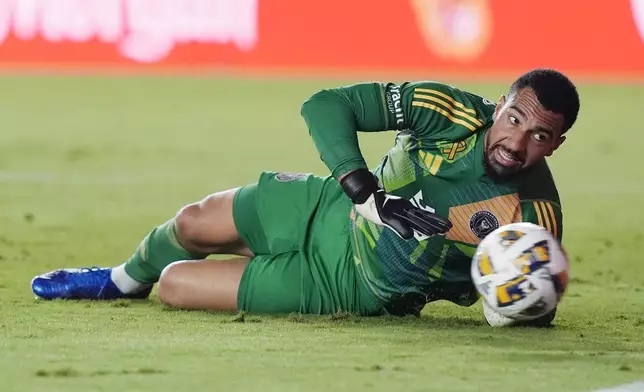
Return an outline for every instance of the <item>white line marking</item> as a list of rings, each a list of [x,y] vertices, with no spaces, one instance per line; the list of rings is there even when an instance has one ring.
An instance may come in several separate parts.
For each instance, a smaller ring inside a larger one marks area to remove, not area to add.
[[[644,392],[644,381],[637,381],[630,384],[626,384],[610,388],[605,388],[594,391],[595,392]]]

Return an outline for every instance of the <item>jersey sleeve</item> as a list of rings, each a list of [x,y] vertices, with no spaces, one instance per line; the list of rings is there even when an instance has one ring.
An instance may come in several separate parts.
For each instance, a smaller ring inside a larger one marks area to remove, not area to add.
[[[357,84],[318,91],[303,104],[301,113],[322,159],[336,178],[354,169],[367,167],[358,145],[357,132],[373,132],[393,130],[408,130],[420,140],[437,139],[442,137],[463,138],[489,124],[494,107],[493,103],[485,99],[441,83],[429,81],[407,82],[401,84],[377,82]]]
[[[445,84],[434,82],[419,82],[415,83],[404,83],[400,85],[385,85],[385,96],[387,103],[389,115],[394,117],[407,129],[411,130],[418,139],[433,139],[448,138],[454,140],[466,137],[490,124],[495,104],[486,99]],[[395,103],[396,94],[400,94],[401,108],[400,113],[396,111],[397,106]],[[394,102],[394,104],[390,106],[389,101]],[[394,111],[388,107],[393,106]]]
[[[530,200],[522,200],[521,205],[522,209],[523,221],[533,223],[545,228],[549,231],[561,242],[563,238],[563,216],[561,207],[559,203],[553,201],[545,200],[532,199]]]

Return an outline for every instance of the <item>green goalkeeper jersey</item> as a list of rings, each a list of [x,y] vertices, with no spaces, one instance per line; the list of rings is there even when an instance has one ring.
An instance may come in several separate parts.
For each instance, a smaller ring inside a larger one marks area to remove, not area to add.
[[[321,157],[336,178],[354,169],[366,167],[358,146],[356,131],[398,130],[395,143],[373,172],[387,192],[410,200],[419,207],[449,218],[454,227],[444,236],[404,240],[387,228],[373,224],[357,214],[354,209],[351,214],[353,250],[358,271],[363,280],[380,300],[391,308],[402,306],[407,313],[410,307],[420,309],[428,302],[444,299],[466,306],[475,303],[478,297],[470,277],[471,259],[481,239],[498,227],[514,222],[527,221],[545,227],[561,240],[562,232],[562,214],[557,189],[545,160],[509,180],[501,182],[486,175],[484,160],[486,134],[493,121],[494,103],[482,97],[441,83],[424,81],[411,83],[366,83],[318,92],[304,104],[302,112]]]

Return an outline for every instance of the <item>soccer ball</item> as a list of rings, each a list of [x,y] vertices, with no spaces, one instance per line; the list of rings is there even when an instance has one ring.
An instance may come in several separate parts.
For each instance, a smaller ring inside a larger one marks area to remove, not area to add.
[[[505,225],[493,231],[481,241],[473,258],[471,266],[471,276],[476,287],[482,298],[486,318],[491,325],[506,325],[512,322],[533,320],[543,316],[554,310],[565,293],[568,280],[569,268],[568,257],[559,242],[548,230],[531,223],[524,222]]]

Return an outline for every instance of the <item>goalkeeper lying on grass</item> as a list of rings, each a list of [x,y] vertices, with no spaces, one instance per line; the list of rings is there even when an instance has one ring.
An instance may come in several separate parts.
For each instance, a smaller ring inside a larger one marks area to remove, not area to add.
[[[332,173],[327,178],[306,174],[263,172],[255,184],[211,194],[198,203],[185,206],[171,219],[150,231],[127,262],[112,268],[61,269],[33,278],[32,289],[39,298],[91,299],[146,298],[156,282],[160,299],[169,305],[188,309],[241,310],[256,313],[291,313],[326,314],[340,311],[370,316],[419,314],[426,303],[442,299],[470,307],[478,298],[470,277],[470,260],[480,240],[499,226],[524,220],[545,227],[562,240],[562,214],[557,190],[545,159],[558,148],[577,119],[579,98],[574,84],[557,70],[535,69],[519,77],[496,104],[484,98],[438,82],[388,83],[366,83],[320,91],[304,102],[301,113],[324,163]],[[375,169],[369,171],[359,149],[357,131],[373,132],[399,130],[394,145]],[[239,255],[228,261],[204,260],[210,254]]]

